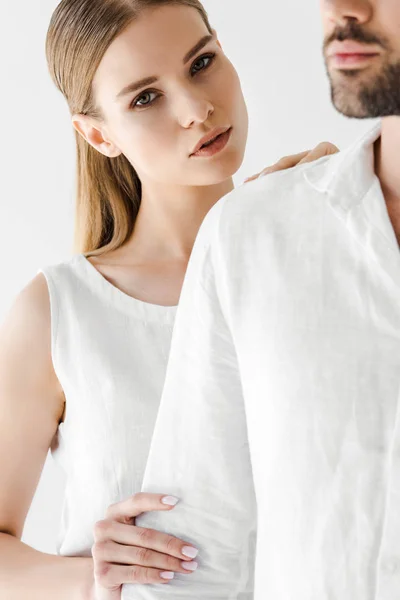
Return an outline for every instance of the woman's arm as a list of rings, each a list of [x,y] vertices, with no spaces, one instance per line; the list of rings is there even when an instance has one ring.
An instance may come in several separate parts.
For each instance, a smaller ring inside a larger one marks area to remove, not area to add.
[[[85,557],[63,557],[39,552],[21,541],[24,523],[40,478],[52,439],[57,429],[63,410],[64,397],[52,366],[50,348],[50,312],[47,285],[43,274],[38,274],[16,297],[0,330],[0,598],[11,600],[85,600],[92,579],[93,559]]]
[[[63,557],[44,553],[36,550],[20,541],[14,534],[0,533],[0,598],[10,600],[61,600],[89,600],[89,596],[93,569],[93,559],[89,557]]]
[[[162,502],[164,494],[135,494],[106,508],[104,518],[93,525],[92,557],[62,557],[40,552],[21,542],[24,523],[36,489],[51,442],[57,430],[64,409],[64,395],[53,368],[51,357],[51,315],[47,282],[42,274],[38,274],[19,294],[0,331],[0,600],[119,600],[122,583],[166,585],[177,572],[190,578],[195,567],[188,541],[156,531],[149,531],[135,526],[135,517],[147,511],[173,511],[174,505]]]

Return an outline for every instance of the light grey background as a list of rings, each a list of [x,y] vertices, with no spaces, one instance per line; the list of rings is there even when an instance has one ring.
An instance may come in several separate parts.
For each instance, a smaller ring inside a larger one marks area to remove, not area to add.
[[[5,3],[2,9],[2,33],[0,45],[2,92],[0,96],[2,147],[1,155],[2,197],[0,208],[2,273],[2,285],[0,299],[0,318],[4,315],[18,291],[35,275],[39,267],[67,258],[72,250],[74,175],[75,160],[72,128],[66,102],[54,87],[47,72],[44,49],[45,37],[50,17],[57,3],[52,0],[39,0],[39,2]],[[322,37],[318,1],[281,0],[277,2],[261,0],[205,0],[205,5],[225,52],[235,66],[241,78],[250,118],[248,147],[244,163],[234,179],[236,185],[284,155],[311,148],[321,141],[329,140],[343,148],[371,124],[366,121],[351,121],[337,114],[330,104],[329,88],[321,55]],[[44,552],[54,552],[63,499],[65,480],[49,454],[24,530],[23,541]]]

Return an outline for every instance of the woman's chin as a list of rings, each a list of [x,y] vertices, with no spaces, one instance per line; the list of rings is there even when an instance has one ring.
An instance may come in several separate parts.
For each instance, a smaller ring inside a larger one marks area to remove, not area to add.
[[[244,159],[244,153],[235,153],[231,152],[229,157],[226,157],[225,160],[216,161],[212,164],[204,165],[204,171],[200,176],[202,183],[196,185],[214,185],[232,178],[240,168]]]

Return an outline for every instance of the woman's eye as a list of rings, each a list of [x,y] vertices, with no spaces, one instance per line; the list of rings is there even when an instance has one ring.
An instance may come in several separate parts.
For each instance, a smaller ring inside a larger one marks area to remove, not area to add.
[[[133,102],[131,106],[133,108],[136,106],[142,107],[140,106],[146,106],[152,103],[153,102],[146,102],[141,104],[137,103],[140,102],[138,101],[149,96],[152,94],[156,94],[155,92],[147,91],[148,92],[144,92],[138,97]]]
[[[156,95],[157,98],[159,95],[152,91],[143,92],[132,102],[131,107],[133,109],[137,107],[140,108],[149,106],[154,103],[155,100],[142,103],[138,103],[142,99],[148,97],[152,94]],[[211,64],[214,60],[217,54],[213,53],[211,54],[202,56],[197,59],[193,64],[193,66],[197,65],[203,61],[210,61],[206,65],[199,69],[195,69],[195,74],[202,71],[206,70]]]
[[[213,54],[207,55],[200,57],[195,61],[194,65],[198,64],[200,62],[205,60],[209,60],[210,61],[206,64],[205,68],[208,68],[213,61],[216,56],[214,52]],[[204,68],[203,68],[199,70],[204,70]]]

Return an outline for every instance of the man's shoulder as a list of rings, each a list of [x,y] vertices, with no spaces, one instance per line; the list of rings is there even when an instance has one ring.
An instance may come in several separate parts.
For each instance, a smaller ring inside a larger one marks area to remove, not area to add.
[[[285,170],[266,175],[238,187],[225,197],[224,208],[224,219],[237,214],[242,215],[270,215],[283,213],[293,205],[297,205],[300,198],[304,203],[304,210],[310,207],[315,199],[321,200],[323,195],[311,182],[317,178],[321,178],[331,171],[331,166],[337,155],[323,157],[311,163],[307,163]]]
[[[272,225],[278,221],[283,223],[288,215],[294,216],[293,210],[303,218],[308,211],[311,216],[319,208],[326,204],[326,195],[314,187],[310,182],[325,176],[331,169],[332,159],[339,155],[334,155],[321,158],[311,163],[306,163],[287,170],[273,173],[239,186],[218,200],[209,211],[203,221],[197,237],[197,245],[209,246],[214,240],[232,236],[236,232],[245,235],[247,224],[252,232],[257,224]]]
[[[328,197],[327,191],[335,193],[335,185],[354,175],[354,165],[363,173],[369,160],[370,152],[374,141],[380,136],[381,124],[379,120],[365,131],[343,150],[332,155],[322,157],[316,161],[301,164],[289,169],[264,176],[240,186],[223,198],[223,220],[237,216],[247,218],[281,214],[292,207],[297,208],[299,199],[302,201],[300,206],[302,211],[315,211],[316,207],[323,210],[327,203]]]

